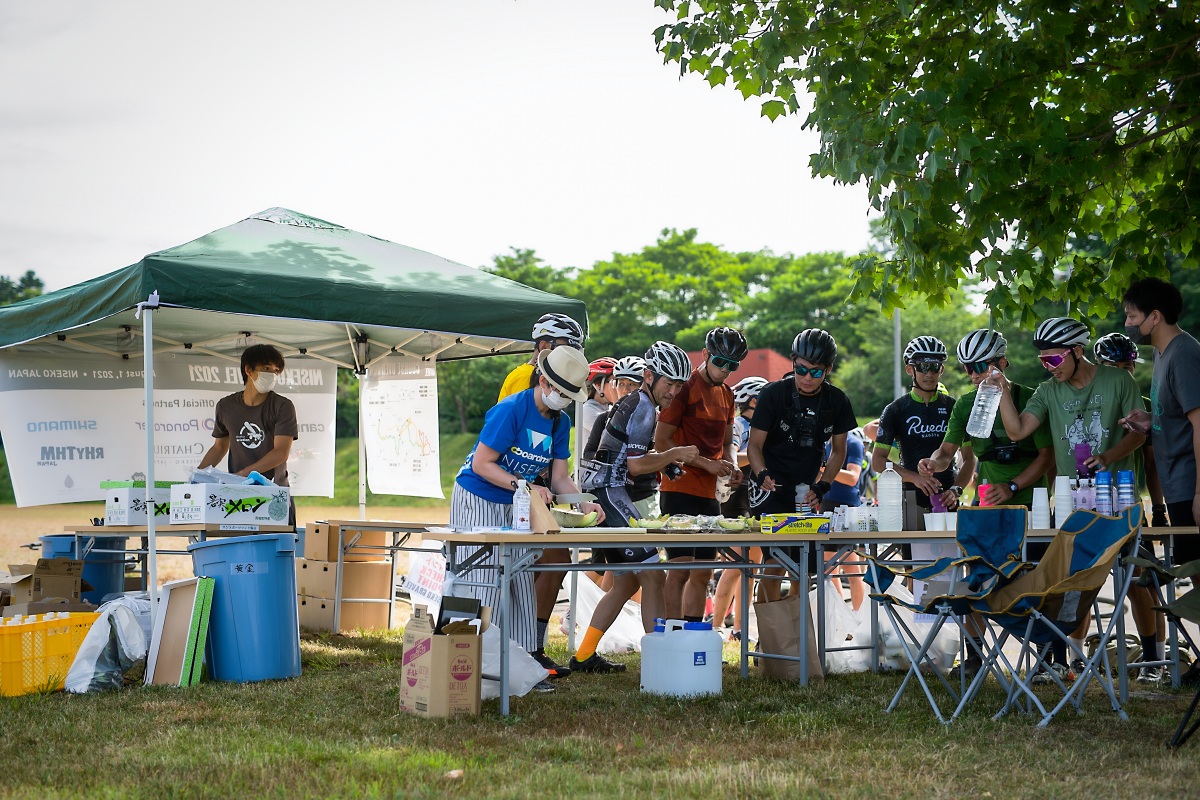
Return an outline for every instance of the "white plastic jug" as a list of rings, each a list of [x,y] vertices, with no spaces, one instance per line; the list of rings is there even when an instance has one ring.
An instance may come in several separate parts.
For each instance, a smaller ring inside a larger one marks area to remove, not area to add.
[[[661,634],[653,633],[643,636],[641,687],[643,692],[681,697],[720,694],[722,690],[721,636],[713,630],[711,624],[668,619]]]

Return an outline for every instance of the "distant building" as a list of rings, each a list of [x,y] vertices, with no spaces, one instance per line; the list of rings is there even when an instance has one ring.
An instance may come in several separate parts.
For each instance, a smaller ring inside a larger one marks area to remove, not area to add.
[[[739,368],[727,381],[730,386],[747,377],[761,377],[771,381],[777,381],[785,374],[792,370],[791,360],[787,357],[767,348],[751,349]],[[705,350],[687,352],[693,367],[697,367],[703,362],[705,355]]]

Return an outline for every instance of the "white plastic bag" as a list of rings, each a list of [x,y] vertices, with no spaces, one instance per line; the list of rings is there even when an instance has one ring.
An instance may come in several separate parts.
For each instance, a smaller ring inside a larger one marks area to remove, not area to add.
[[[513,696],[524,696],[538,683],[548,678],[549,672],[544,668],[517,643],[510,639],[507,643],[509,650],[509,693]],[[500,633],[498,625],[491,625],[483,632],[481,644],[481,656],[482,662],[481,699],[490,699],[500,697],[499,677],[501,672],[500,663]]]
[[[870,618],[861,619],[846,604],[831,581],[825,581],[825,643],[827,650],[825,660],[826,673],[866,672],[870,669],[871,654],[870,649],[840,652],[827,652],[830,647],[870,646]],[[817,591],[814,587],[810,592],[810,608],[815,624],[817,611]]]
[[[605,633],[597,648],[597,652],[604,654],[612,654],[640,652],[641,639],[645,633],[642,621],[640,604],[630,600],[625,603],[614,622]],[[586,630],[600,600],[604,595],[604,591],[589,578],[583,575],[578,582],[575,615],[581,630]]]
[[[137,661],[146,657],[148,648],[149,599],[135,597],[121,597],[105,603],[98,610],[99,616],[85,637],[65,680],[65,691],[76,693],[121,688],[124,684],[124,675]]]
[[[959,627],[951,620],[947,619],[928,652],[937,668],[946,673],[951,669],[959,653],[961,643]],[[881,656],[881,666],[890,669],[907,670],[909,665],[907,657],[890,621],[881,619],[880,630]],[[905,623],[919,642],[923,642],[933,624],[917,621],[917,614],[902,606],[893,606],[894,610]],[[900,580],[895,580],[886,592],[904,602],[913,602],[912,595]]]

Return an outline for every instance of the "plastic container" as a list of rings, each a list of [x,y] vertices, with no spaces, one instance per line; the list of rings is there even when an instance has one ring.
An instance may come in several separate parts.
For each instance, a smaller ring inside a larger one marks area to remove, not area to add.
[[[903,481],[895,470],[892,462],[888,462],[885,471],[879,474],[877,482],[878,514],[878,531],[903,531]]]
[[[1034,487],[1030,519],[1030,528],[1040,530],[1050,529],[1051,525],[1051,517],[1048,491],[1047,487]]]
[[[519,479],[513,497],[513,529],[517,531],[531,531],[531,496],[526,481]]]
[[[1080,478],[1077,482],[1076,486],[1073,491],[1073,507],[1077,510],[1095,510],[1096,492],[1095,487],[1091,479]]]
[[[1134,482],[1134,472],[1131,470],[1122,470],[1117,472],[1116,509],[1119,513],[1137,504],[1137,499],[1136,490]]]
[[[291,533],[254,535],[210,540],[189,545],[195,575],[215,578],[206,655],[209,675],[217,681],[246,682],[295,677],[301,674],[298,615],[295,568],[295,538]]]
[[[1073,451],[1076,467],[1077,475],[1080,479],[1092,477],[1092,470],[1086,465],[1086,461],[1091,458],[1092,454],[1090,443],[1086,442],[1081,442],[1074,446]]]
[[[664,693],[663,676],[660,670],[651,669],[649,665],[659,663],[663,657],[662,650],[662,645],[665,633],[665,620],[656,617],[653,631],[644,635],[640,643],[641,661],[640,684],[642,692],[657,694]]]
[[[642,692],[681,697],[720,694],[722,690],[722,640],[709,623],[668,620],[659,641],[654,640],[656,632],[643,637],[642,666]],[[647,638],[651,640],[649,652],[645,647]]]
[[[998,379],[999,371],[993,367],[986,378],[981,382],[977,390],[976,397],[965,430],[972,438],[987,439],[992,435],[999,404],[1002,394]]]
[[[1095,503],[1094,508],[1097,513],[1109,516],[1113,516],[1113,496],[1112,473],[1106,470],[1095,473]]]
[[[812,512],[805,500],[810,490],[809,484],[801,483],[796,486],[795,493],[795,512],[802,514],[807,514]]]
[[[124,592],[126,537],[96,536],[82,536],[77,540],[74,535],[48,535],[39,537],[42,544],[42,557],[55,558],[84,559],[82,578],[94,588],[81,593],[81,599],[98,606],[105,595]],[[95,552],[100,550],[120,552]]]
[[[87,633],[100,614],[95,612],[77,613],[53,612],[44,615],[5,619],[0,627],[0,696],[15,696],[38,692],[58,691],[64,688],[66,676]]]

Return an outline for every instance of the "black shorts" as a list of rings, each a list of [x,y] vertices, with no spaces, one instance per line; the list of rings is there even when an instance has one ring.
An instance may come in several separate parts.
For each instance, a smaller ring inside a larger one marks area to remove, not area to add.
[[[659,501],[661,513],[669,515],[682,514],[697,516],[702,515],[718,517],[721,513],[720,503],[714,498],[705,498],[679,492],[660,492]],[[683,557],[693,557],[697,560],[715,561],[717,552],[716,547],[674,547],[665,549],[668,560]]]
[[[757,497],[752,493],[752,503],[757,500],[757,504],[753,506],[756,515],[773,514],[795,514],[795,491],[794,487],[789,486],[770,493],[763,493],[760,489]],[[789,558],[798,563],[801,557],[802,547],[798,546],[790,546],[782,549]],[[810,548],[809,559],[808,558],[810,575],[815,575],[817,562],[815,548]],[[764,563],[770,560],[769,553],[764,545]]]
[[[630,518],[640,517],[624,487],[601,487],[593,490],[597,502],[605,512],[605,527],[626,527]],[[641,547],[626,547],[624,548],[601,548],[593,552],[593,560],[612,564],[658,562],[659,556],[657,548]]]

